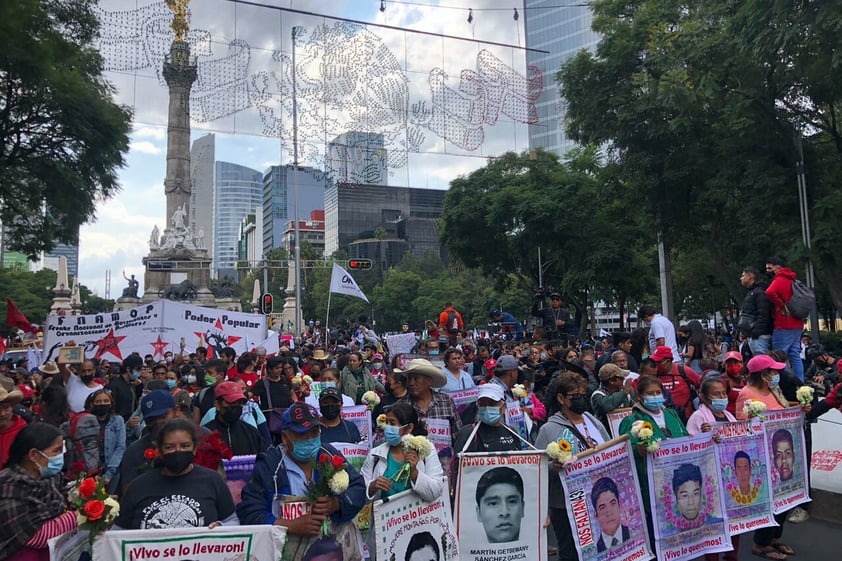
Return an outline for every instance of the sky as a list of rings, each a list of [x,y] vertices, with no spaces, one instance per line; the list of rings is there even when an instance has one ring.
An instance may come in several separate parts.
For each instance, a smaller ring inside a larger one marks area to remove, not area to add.
[[[201,72],[191,97],[192,139],[213,132],[216,136],[216,158],[264,171],[268,166],[291,162],[290,82],[282,71],[291,51],[290,27],[298,24],[305,29],[305,40],[297,55],[305,59],[299,91],[299,134],[302,163],[321,167],[325,141],[353,124],[394,133],[390,148],[390,184],[446,189],[450,180],[484,165],[487,157],[528,147],[527,126],[469,100],[467,95],[453,95],[465,70],[479,71],[479,51],[492,53],[492,69],[503,63],[521,75],[525,73],[524,51],[370,27],[337,46],[332,41],[341,30],[334,21],[220,0],[193,0],[191,4],[192,54],[196,55]],[[148,242],[153,226],[166,227],[165,200],[167,91],[159,79],[160,64],[172,38],[163,3],[149,0],[100,0],[104,30],[101,48],[109,70],[105,76],[114,86],[117,101],[134,109],[134,120],[125,167],[119,171],[120,194],[98,205],[95,221],[80,230],[80,282],[99,295],[105,295],[107,269],[111,274],[110,298],[117,298],[126,284],[122,274],[143,278],[142,258],[148,254]],[[401,2],[385,1],[386,11],[380,12],[380,0],[255,0],[259,3],[463,38],[523,46],[523,14],[516,23],[511,16],[519,0],[424,0]],[[471,120],[486,119],[468,133],[455,129],[436,130],[436,124],[451,127],[456,119],[439,117],[433,106],[433,76],[459,112]],[[377,110],[395,101],[422,109],[433,116],[424,126],[408,126],[405,116]],[[327,66],[334,75],[333,106],[319,86],[319,75]],[[371,85],[371,90],[360,94],[360,83]],[[545,71],[544,88],[550,87],[551,78]],[[467,23],[468,8],[473,9],[473,23]],[[424,139],[408,148],[407,139]],[[208,95],[197,103],[197,90]]]

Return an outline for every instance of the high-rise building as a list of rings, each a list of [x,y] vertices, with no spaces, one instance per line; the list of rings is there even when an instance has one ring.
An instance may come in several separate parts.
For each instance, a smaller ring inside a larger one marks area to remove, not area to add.
[[[443,258],[437,223],[443,211],[444,190],[376,185],[333,185],[328,187],[325,193],[325,255],[329,256],[339,249],[347,250],[352,257],[382,259],[385,254],[388,263],[379,263],[382,268],[397,264],[407,251],[419,257],[430,250]]]
[[[282,245],[282,237],[286,223],[294,218],[295,187],[298,187],[298,219],[309,216],[312,211],[323,209],[325,190],[325,174],[314,168],[299,165],[297,171],[293,165],[273,166],[268,169],[263,177],[262,201],[263,217],[263,253]]]
[[[582,49],[594,49],[600,38],[591,28],[592,13],[586,2],[575,5],[554,0],[524,0],[524,18],[526,47],[548,51],[544,53],[527,51],[527,64],[536,66],[542,70],[547,84],[555,84],[554,76],[564,62]],[[576,146],[564,133],[565,106],[557,87],[546,87],[537,104],[538,122],[529,126],[529,145],[531,149],[542,148],[554,152],[560,156]]]
[[[262,241],[262,206],[258,206],[248,215],[241,221],[238,239],[238,260],[249,262],[252,266],[256,266],[256,263],[261,260],[263,254]]]
[[[214,255],[214,190],[215,136],[210,133],[195,140],[192,145],[190,153],[191,157],[191,176],[192,188],[189,206],[189,223],[195,223],[194,232],[204,232],[204,243],[210,255]]]
[[[382,134],[369,132],[351,131],[337,136],[332,141],[328,143],[327,172],[333,182],[341,184],[358,184],[387,185],[388,179],[387,153],[384,147],[384,138]]]
[[[256,170],[233,163],[218,161],[215,163],[214,202],[213,268],[218,279],[227,276],[236,277],[235,267],[238,255],[238,243],[241,223],[244,217],[253,212],[256,207],[262,204],[263,174]]]
[[[63,256],[67,259],[67,272],[70,279],[78,279],[79,269],[79,248],[78,244],[70,245],[61,243],[57,243],[54,249],[49,252],[45,252],[42,259],[42,267],[55,270],[58,270],[58,266],[59,258]]]

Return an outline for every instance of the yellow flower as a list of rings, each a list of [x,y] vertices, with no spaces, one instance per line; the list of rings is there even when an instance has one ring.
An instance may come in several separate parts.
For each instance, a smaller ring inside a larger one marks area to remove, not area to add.
[[[572,451],[572,447],[571,443],[567,440],[566,439],[562,439],[558,441],[558,446],[561,452],[570,452]]]
[[[335,473],[328,483],[330,490],[336,495],[343,493],[349,487],[350,479],[348,474],[344,469]]]
[[[647,440],[653,437],[653,429],[644,427],[640,429],[638,437],[641,440]]]
[[[561,438],[559,441],[550,443],[547,447],[547,453],[550,458],[556,461],[563,463],[571,459],[572,457],[572,447],[570,441]]]

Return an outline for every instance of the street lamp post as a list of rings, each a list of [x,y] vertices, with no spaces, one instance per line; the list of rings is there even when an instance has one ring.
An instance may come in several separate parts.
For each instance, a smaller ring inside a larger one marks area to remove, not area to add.
[[[299,26],[292,26],[292,96],[293,138],[293,184],[294,212],[293,216],[294,224],[295,254],[295,316],[294,321],[295,337],[301,337],[301,330],[301,263],[299,219],[298,215],[299,211],[298,152],[298,125],[297,102],[297,79],[296,56],[296,43],[297,35],[304,29]]]

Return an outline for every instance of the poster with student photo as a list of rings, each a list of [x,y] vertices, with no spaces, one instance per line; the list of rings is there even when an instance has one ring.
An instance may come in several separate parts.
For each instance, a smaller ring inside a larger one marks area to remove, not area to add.
[[[766,447],[771,461],[771,481],[774,514],[787,511],[796,506],[811,500],[808,493],[808,480],[806,452],[803,429],[804,417],[800,406],[789,409],[765,412],[766,418],[763,425],[765,431]]]
[[[372,529],[374,536],[376,559],[387,561],[442,561],[459,560],[458,544],[452,517],[448,493],[443,493],[441,497],[432,502],[426,502],[410,489],[392,496],[387,501],[379,500],[374,502]]]
[[[720,465],[721,475],[721,485],[724,489],[725,509],[729,532],[733,535],[748,532],[758,528],[775,525],[772,508],[770,481],[770,464],[765,442],[765,434],[761,418],[755,418],[750,420],[718,425],[714,430],[720,440],[715,446]]]
[[[546,530],[543,526],[547,511],[548,479],[547,457],[543,451],[523,451],[525,452],[460,454],[458,478],[455,491],[455,518],[460,557],[464,561],[478,561],[488,559],[505,559],[509,561],[544,561],[546,557]]]
[[[649,545],[648,529],[630,443],[627,436],[609,442],[569,463],[559,475],[564,489],[566,506],[580,561],[626,561],[648,559],[654,557]]]
[[[720,470],[711,432],[694,436],[660,441],[660,449],[647,454],[651,509],[655,531],[657,558],[678,561],[696,558],[706,553],[716,553],[732,549],[723,507],[724,502],[720,478]]]
[[[372,440],[372,422],[371,409],[364,405],[358,405],[350,407],[343,407],[341,411],[341,418],[357,426],[361,439],[361,443],[370,448]]]

